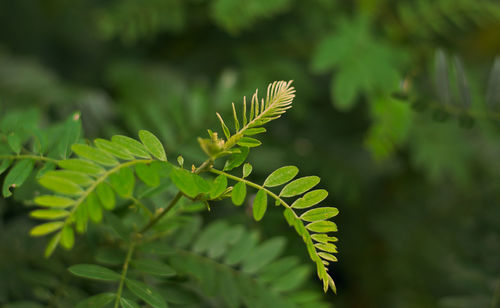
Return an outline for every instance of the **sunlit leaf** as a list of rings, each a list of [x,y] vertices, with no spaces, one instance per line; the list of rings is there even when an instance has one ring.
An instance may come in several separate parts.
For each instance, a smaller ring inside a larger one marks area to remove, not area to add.
[[[249,137],[243,137],[236,143],[239,145],[244,147],[248,147],[248,148],[260,146],[262,144],[259,140]]]
[[[134,159],[134,156],[123,146],[115,142],[111,142],[111,141],[99,138],[94,140],[94,145],[95,143],[96,147],[114,156],[124,160],[130,160]]]
[[[319,190],[314,190],[307,193],[302,197],[298,199],[292,204],[292,208],[301,209],[308,208],[319,203],[325,199],[328,195],[327,191],[323,189],[317,189]]]
[[[90,161],[81,159],[66,159],[68,160],[63,160],[58,162],[58,165],[62,168],[69,170],[72,170],[82,172],[86,174],[90,174],[97,175],[102,173],[105,172],[105,169],[98,165]]]
[[[267,193],[263,190],[259,190],[256,195],[254,199],[253,206],[253,214],[254,218],[256,221],[260,221],[263,217],[264,216],[267,209]]]
[[[244,135],[248,135],[249,136],[258,134],[266,132],[266,129],[263,127],[259,127],[255,128],[250,128],[244,131]]]
[[[332,253],[337,253],[337,249],[336,245],[329,243],[318,243],[314,245],[317,248],[324,251]]]
[[[44,195],[40,196],[37,196],[34,200],[35,204],[42,206],[49,207],[53,207],[64,208],[70,206],[75,203],[75,200],[68,198],[60,196],[50,195]]]
[[[39,179],[39,183],[43,186],[55,192],[61,193],[66,195],[77,196],[83,193],[83,189],[75,183],[67,180],[63,178],[56,176],[51,176],[46,174]]]
[[[50,223],[46,223],[39,225],[38,225],[31,229],[30,234],[32,236],[42,236],[53,232],[60,229],[64,226],[64,222],[48,222]]]
[[[109,176],[109,180],[111,185],[120,196],[125,197],[131,196],[133,194],[135,183],[135,178],[134,173],[131,168],[122,168]]]
[[[81,157],[98,163],[105,166],[113,166],[118,164],[118,161],[110,154],[100,149],[96,148],[83,144],[74,144],[71,148],[75,153]]]
[[[227,177],[224,175],[219,175],[214,179],[210,193],[210,198],[213,199],[219,196],[226,190],[227,186]]]
[[[112,137],[112,142],[117,144],[125,148],[133,155],[137,157],[142,158],[150,159],[151,157],[148,152],[145,146],[138,141],[129,137],[120,135],[116,135]]]
[[[328,221],[316,221],[318,222],[314,222],[307,225],[306,228],[311,231],[321,233],[332,232],[336,232],[337,230],[337,226],[334,222]]]
[[[286,183],[293,179],[298,173],[299,171],[297,167],[293,166],[285,166],[276,170],[269,175],[264,182],[263,186],[268,187],[273,187],[281,185]]]
[[[76,171],[64,170],[58,170],[56,171],[49,171],[44,174],[44,176],[55,177],[59,177],[64,180],[73,182],[74,183],[83,187],[91,185],[94,182],[93,179],[88,176],[84,173]]]
[[[149,186],[154,187],[158,186],[160,183],[160,179],[157,170],[149,165],[145,164],[137,164],[135,167],[135,171],[137,175],[143,182]]]
[[[248,177],[251,173],[253,168],[251,164],[249,163],[245,163],[243,167],[243,178]]]
[[[234,186],[231,195],[231,197],[233,204],[238,205],[236,206],[242,205],[245,199],[246,195],[246,187],[245,183],[241,182],[239,182],[235,185]]]
[[[61,236],[60,240],[61,246],[62,246],[67,249],[71,249],[73,247],[74,243],[74,232],[72,227],[68,225],[65,225],[61,232]]]
[[[320,182],[320,178],[316,176],[306,176],[308,177],[304,177],[297,179],[290,183],[285,186],[280,193],[281,198],[282,197],[290,197],[302,194],[318,184]]]
[[[96,188],[96,192],[100,202],[101,202],[102,207],[107,210],[111,210],[114,209],[115,205],[115,194],[113,190],[110,185],[105,182],[101,182]]]
[[[311,222],[323,220],[336,216],[339,212],[337,208],[331,207],[319,207],[321,208],[312,209],[304,213],[300,216],[301,219],[305,221]]]
[[[32,218],[49,220],[53,220],[65,217],[69,215],[69,212],[64,210],[56,209],[37,209],[39,210],[34,210],[29,213]]]
[[[163,161],[167,161],[167,157],[163,146],[159,139],[153,134],[150,132],[146,130],[140,130],[139,133],[139,137],[141,141],[149,152],[155,157]]]
[[[200,193],[197,185],[194,178],[190,172],[184,169],[178,168],[173,168],[172,172],[170,173],[170,177],[172,181],[177,187],[181,191],[188,196],[192,198],[196,197]]]

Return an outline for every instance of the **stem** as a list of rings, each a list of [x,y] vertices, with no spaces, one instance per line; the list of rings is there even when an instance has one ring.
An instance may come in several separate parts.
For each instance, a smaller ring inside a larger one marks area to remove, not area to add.
[[[127,253],[126,258],[123,265],[122,272],[120,279],[119,287],[117,292],[116,299],[114,304],[114,308],[119,308],[121,296],[128,269],[129,264],[136,245],[136,239],[132,240],[132,241]]]
[[[42,156],[32,155],[26,155],[22,154],[24,155],[0,155],[0,160],[3,159],[11,159],[15,160],[24,159],[31,159],[43,161],[50,162],[57,164],[58,160]]]
[[[290,205],[289,205],[282,199],[277,195],[271,191],[264,187],[250,181],[232,175],[223,171],[218,170],[210,167],[209,171],[213,173],[221,175],[225,175],[226,177],[236,181],[245,183],[246,185],[250,186],[259,190],[263,190],[269,195],[273,198],[278,201],[285,207],[291,210],[293,214],[294,214],[296,218],[300,218],[299,217],[293,210]]]

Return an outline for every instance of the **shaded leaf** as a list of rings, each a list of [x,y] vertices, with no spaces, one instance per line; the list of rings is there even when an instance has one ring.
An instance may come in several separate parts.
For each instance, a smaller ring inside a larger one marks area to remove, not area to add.
[[[114,209],[115,205],[115,194],[113,190],[110,185],[105,182],[101,182],[96,188],[96,193],[103,208],[107,210],[111,210]]]
[[[242,263],[242,271],[249,273],[254,273],[256,272],[277,258],[284,248],[285,244],[284,238],[280,237],[276,237],[268,240],[256,248],[251,251],[245,258]]]
[[[249,147],[242,147],[240,148],[241,152],[239,153],[233,153],[226,162],[223,170],[225,171],[229,171],[235,168],[240,166],[246,159],[248,155],[249,151]]]
[[[96,295],[86,299],[78,303],[75,307],[76,308],[101,308],[107,305],[113,301],[116,297],[117,296],[113,293],[103,293]]]
[[[12,163],[12,160],[10,159],[5,159],[1,161],[0,166],[0,175],[8,169]]]
[[[85,200],[85,205],[87,208],[89,218],[93,221],[97,223],[101,221],[102,221],[103,216],[103,212],[99,201],[97,196],[95,192],[91,192],[87,197],[86,202]]]
[[[22,185],[26,180],[32,171],[34,166],[34,160],[19,160],[9,171],[6,176],[4,180],[2,192],[3,196],[6,198],[12,195],[10,188],[18,187]]]
[[[167,304],[161,295],[150,287],[143,283],[142,282],[130,279],[125,280],[126,285],[130,291],[143,300],[147,303],[155,308],[166,308]]]
[[[131,300],[121,297],[120,299],[120,303],[122,308],[140,308],[140,306],[138,304]]]
[[[165,277],[174,276],[176,273],[174,269],[168,265],[164,263],[154,260],[146,260],[143,259],[139,260],[133,260],[131,263],[134,268],[145,273],[157,276]]]
[[[106,281],[116,281],[120,280],[121,275],[105,267],[99,265],[89,264],[79,264],[68,267],[68,271],[77,276],[90,279]]]
[[[73,247],[75,239],[74,238],[74,232],[72,227],[68,225],[65,225],[61,232],[61,236],[60,240],[61,246],[62,246],[67,249],[71,249]]]
[[[135,166],[135,170],[137,175],[143,182],[149,186],[154,187],[158,186],[160,184],[160,180],[158,172],[152,167],[146,164],[138,164]]]

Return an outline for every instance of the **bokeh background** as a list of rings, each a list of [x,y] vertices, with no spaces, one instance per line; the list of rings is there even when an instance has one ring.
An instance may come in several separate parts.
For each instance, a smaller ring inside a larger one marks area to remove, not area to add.
[[[60,1],[0,0],[0,111],[2,115],[17,111],[37,113],[42,124],[61,120],[80,109],[86,137],[108,137],[117,132],[134,136],[139,129],[148,129],[160,136],[172,158],[181,152],[189,164],[202,162],[203,156],[195,137],[205,136],[207,128],[217,129],[216,110],[230,118],[230,105],[275,80],[293,80],[298,93],[293,108],[281,119],[270,124],[262,146],[251,153],[249,160],[254,166],[253,180],[261,181],[276,167],[291,164],[299,166],[302,173],[320,175],[323,186],[331,192],[327,202],[339,208],[339,261],[332,269],[339,295],[324,295],[332,307],[500,307],[500,110],[500,60],[494,61],[500,50],[500,2],[483,0],[375,0],[339,1],[317,0],[186,0]],[[18,286],[22,291],[0,290],[0,305],[26,299],[43,302],[51,291],[50,267],[39,263],[44,247],[26,237],[29,220],[19,200],[0,200],[0,268],[17,267],[19,272],[3,271],[1,282]],[[287,253],[297,255],[307,262],[306,249],[277,210],[271,211],[261,224],[254,224],[247,211],[222,204],[204,215],[205,220],[221,219],[245,224],[267,236],[282,235],[288,238]],[[76,263],[79,257],[66,253],[66,263]],[[311,274],[309,285],[321,288],[319,281]],[[22,273],[22,269],[35,269],[39,276]],[[23,245],[12,245],[12,238],[23,239]]]

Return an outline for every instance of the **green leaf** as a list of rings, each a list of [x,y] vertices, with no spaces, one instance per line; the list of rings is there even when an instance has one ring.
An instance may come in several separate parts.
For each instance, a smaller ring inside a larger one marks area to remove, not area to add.
[[[141,141],[149,152],[155,157],[163,161],[167,161],[167,157],[163,146],[159,139],[153,134],[150,132],[146,130],[140,130],[139,133],[139,137]]]
[[[60,242],[63,247],[69,250],[70,249],[73,247],[75,239],[74,238],[74,232],[72,227],[68,225],[67,225],[62,229],[61,234]]]
[[[190,172],[184,169],[179,168],[175,167],[170,174],[170,177],[172,181],[181,192],[192,198],[196,197],[200,192],[194,178]]]
[[[237,206],[242,205],[245,199],[246,195],[246,186],[244,182],[239,182],[235,185],[234,185],[231,196],[232,202]]]
[[[320,182],[320,178],[316,176],[306,176],[308,177],[304,177],[297,179],[290,183],[285,186],[282,190],[279,195],[283,197],[291,197],[302,194],[315,186]]]
[[[240,148],[241,152],[239,153],[233,153],[226,162],[223,170],[225,171],[229,171],[235,168],[240,166],[246,159],[248,155],[249,151],[249,147],[242,147]]]
[[[331,242],[335,242],[339,240],[335,237],[331,237],[326,234],[314,234],[310,236],[312,237],[312,239],[318,242],[326,243]]]
[[[314,190],[307,193],[302,197],[298,199],[292,204],[292,208],[301,209],[308,208],[319,203],[325,199],[328,195],[327,191],[323,189],[317,189],[319,190]]]
[[[97,196],[95,192],[93,192],[88,195],[86,200],[85,203],[87,207],[88,213],[89,218],[96,223],[100,222],[103,218],[103,214],[101,206]]]
[[[105,172],[105,169],[98,165],[92,162],[87,160],[77,159],[66,159],[68,160],[63,160],[58,162],[59,167],[69,170],[72,170],[82,172],[86,174],[97,175]]]
[[[126,168],[122,168],[109,176],[109,180],[111,185],[119,195],[125,198],[130,196],[133,194],[135,183],[135,177],[132,169],[127,167]]]
[[[256,128],[251,128],[247,129],[242,133],[245,135],[249,136],[258,134],[266,132],[266,129],[263,127],[260,127]]]
[[[112,142],[117,144],[120,146],[124,147],[126,149],[133,155],[140,158],[150,159],[151,157],[148,152],[145,146],[138,141],[129,137],[120,135],[116,135],[112,137]]]
[[[81,157],[98,163],[105,166],[114,166],[118,164],[118,162],[113,156],[102,150],[83,144],[74,144],[71,148],[75,153]]]
[[[43,196],[39,196],[34,199],[35,204],[42,206],[48,207],[65,208],[70,206],[74,204],[75,200],[68,198],[60,196],[50,195],[41,195]]]
[[[51,176],[46,174],[43,177],[39,179],[39,183],[43,186],[55,192],[67,195],[77,196],[82,194],[83,190],[80,186],[73,182],[68,181],[60,177],[56,176]]]
[[[140,308],[140,306],[138,304],[131,300],[121,297],[120,299],[120,303],[122,308]]]
[[[224,122],[222,118],[219,113],[216,113],[217,116],[220,122],[221,126],[223,130],[224,135],[225,135],[227,140],[229,140],[231,136],[229,129],[225,123]]]
[[[133,160],[134,156],[123,146],[115,142],[111,142],[111,141],[99,138],[94,140],[94,145],[95,143],[96,147],[114,156],[124,160]]]
[[[249,137],[243,137],[236,143],[239,145],[243,147],[247,147],[250,148],[259,146],[262,144],[259,140]]]
[[[69,212],[64,210],[56,209],[38,209],[40,210],[35,210],[30,212],[30,216],[33,218],[40,219],[53,220],[69,216]]]
[[[57,155],[64,159],[70,156],[71,150],[71,146],[78,141],[81,133],[81,122],[79,113],[74,113],[71,117],[67,119],[62,128],[62,134],[56,146],[57,150]]]
[[[285,239],[281,237],[277,237],[266,241],[261,245],[254,249],[247,255],[243,261],[242,266],[243,272],[250,273],[254,273],[256,272],[277,258],[284,248],[285,244]]]
[[[329,261],[336,262],[337,260],[337,258],[333,255],[328,253],[322,252],[318,252],[318,255],[322,258]]]
[[[88,207],[86,203],[84,202],[77,207],[75,211],[75,227],[76,231],[80,233],[84,233],[87,227],[88,217],[89,219],[88,211]]]
[[[145,184],[149,186],[154,187],[158,186],[160,184],[160,180],[158,172],[154,168],[149,165],[145,164],[137,164],[135,167],[135,171],[137,175]]]
[[[101,308],[107,305],[113,301],[116,297],[117,296],[113,293],[103,293],[96,295],[86,299],[78,303],[75,307],[76,308]]]
[[[10,188],[20,187],[26,180],[31,173],[33,169],[34,165],[34,160],[19,160],[10,170],[7,174],[4,180],[2,192],[4,197],[6,198],[12,195]]]
[[[96,192],[99,199],[103,208],[107,210],[111,210],[114,209],[115,205],[115,195],[113,190],[110,185],[105,182],[101,182],[96,188]]]
[[[267,207],[267,193],[263,190],[259,190],[256,195],[254,199],[253,206],[253,214],[254,218],[256,221],[260,221],[263,217],[266,211]]]
[[[42,168],[39,169],[36,175],[36,179],[38,179],[42,177],[42,176],[48,172],[53,170],[56,168],[56,164],[52,162],[48,162],[44,164]]]
[[[8,144],[12,151],[18,154],[20,153],[23,143],[23,142],[20,135],[14,132],[13,132],[9,134],[8,133],[7,140]]]
[[[106,281],[117,281],[121,279],[121,275],[105,267],[97,265],[91,264],[79,264],[68,267],[68,271],[77,276],[90,279]]]
[[[148,274],[164,277],[168,277],[176,275],[175,270],[171,267],[161,262],[154,260],[146,260],[143,259],[139,260],[134,260],[131,262],[132,266],[138,270]]]
[[[0,175],[6,170],[9,168],[13,160],[9,159],[4,159],[0,164]]]
[[[212,184],[212,188],[210,192],[210,199],[214,199],[218,197],[226,190],[227,186],[227,177],[224,175],[218,175],[214,180]]]
[[[50,257],[55,250],[56,249],[61,237],[61,232],[57,233],[51,238],[51,239],[47,245],[45,250],[44,255],[46,258]]]
[[[142,282],[130,279],[126,279],[125,282],[127,286],[130,291],[150,305],[155,308],[166,308],[167,304],[161,295],[150,287],[143,283]]]
[[[317,248],[324,251],[332,253],[338,253],[336,245],[329,243],[318,243],[314,245]]]
[[[322,207],[320,208],[312,209],[304,213],[300,216],[301,219],[305,221],[311,222],[323,220],[336,216],[339,212],[337,208],[331,207]]]
[[[64,222],[58,222],[52,222],[46,223],[36,226],[35,227],[31,229],[30,234],[32,236],[42,236],[53,232],[60,229],[64,226]]]
[[[85,187],[91,185],[94,181],[94,180],[85,174],[81,172],[76,171],[64,170],[59,170],[55,171],[47,171],[44,175],[44,176],[55,177],[59,177],[64,180],[73,182],[74,183],[81,186]]]
[[[264,182],[263,186],[268,187],[273,187],[281,185],[288,182],[294,178],[298,173],[299,171],[297,167],[293,166],[285,166],[276,170],[269,175]]]
[[[337,227],[335,223],[330,221],[316,221],[318,222],[314,222],[307,225],[306,228],[311,231],[320,233],[335,232],[337,231]]]
[[[251,174],[252,170],[253,169],[251,164],[249,163],[245,163],[243,167],[243,178],[244,178]]]

